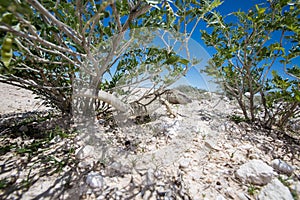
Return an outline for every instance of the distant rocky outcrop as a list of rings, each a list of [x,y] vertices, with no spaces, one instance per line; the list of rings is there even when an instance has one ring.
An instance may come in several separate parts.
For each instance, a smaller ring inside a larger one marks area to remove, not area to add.
[[[164,94],[167,101],[172,104],[180,104],[184,105],[192,102],[192,100],[183,93],[179,91],[174,89],[169,89],[171,90],[167,90]]]

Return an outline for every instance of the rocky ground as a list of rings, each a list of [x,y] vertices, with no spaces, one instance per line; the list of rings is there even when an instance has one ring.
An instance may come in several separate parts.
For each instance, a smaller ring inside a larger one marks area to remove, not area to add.
[[[0,199],[211,199],[215,200],[230,199],[238,199],[242,200],[253,199],[298,199],[300,194],[300,186],[299,141],[293,140],[284,134],[280,134],[273,130],[264,130],[256,126],[251,126],[245,122],[235,123],[229,116],[239,116],[240,112],[235,103],[219,95],[211,93],[203,93],[187,105],[172,105],[172,109],[178,114],[175,118],[170,118],[164,107],[159,107],[150,117],[147,123],[136,123],[132,120],[126,120],[115,116],[118,127],[109,126],[104,119],[98,119],[95,123],[83,124],[76,133],[68,134],[59,129],[60,120],[47,119],[47,124],[57,123],[57,127],[53,126],[53,131],[47,132],[46,136],[30,132],[31,128],[13,120],[11,127],[17,126],[12,133],[4,129],[0,130],[0,142],[1,146],[0,157],[1,172],[0,177]],[[14,112],[36,111],[36,103],[31,94],[15,89],[10,90],[4,89],[8,85],[1,85],[3,95],[8,97],[4,97],[0,107],[2,117],[0,123],[7,123],[8,114]],[[37,118],[31,118],[33,124],[38,126]],[[24,102],[31,102],[29,111]],[[12,109],[7,109],[9,102]],[[42,117],[47,116],[43,112]]]

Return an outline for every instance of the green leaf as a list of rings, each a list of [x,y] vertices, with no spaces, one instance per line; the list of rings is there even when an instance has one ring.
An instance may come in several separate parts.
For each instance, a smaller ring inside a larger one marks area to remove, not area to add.
[[[259,8],[257,4],[255,6],[259,15],[261,15],[265,13],[266,9],[267,8]]]
[[[6,35],[3,42],[1,50],[1,60],[4,64],[4,65],[8,70],[9,68],[9,66],[13,55],[12,50],[12,48],[13,38],[7,35]]]
[[[179,61],[178,62],[182,64],[187,65],[189,62],[189,60],[185,59],[179,59]]]
[[[297,94],[296,92],[294,97],[296,101],[300,102],[300,95],[299,90]]]
[[[173,64],[179,61],[179,57],[177,56],[170,56],[165,62],[164,64],[172,65]]]
[[[14,17],[12,13],[8,12],[7,12],[5,13],[4,13],[0,19],[0,22],[2,22],[9,25],[12,25],[13,19]]]

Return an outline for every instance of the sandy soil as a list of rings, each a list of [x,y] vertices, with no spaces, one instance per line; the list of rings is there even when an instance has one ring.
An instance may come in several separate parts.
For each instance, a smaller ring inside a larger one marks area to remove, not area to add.
[[[38,99],[35,99],[36,95],[32,94],[32,92],[27,90],[10,85],[4,83],[0,83],[0,91],[1,97],[0,110],[0,114],[10,113],[17,112],[38,111],[45,109],[45,106],[42,106],[42,101]]]

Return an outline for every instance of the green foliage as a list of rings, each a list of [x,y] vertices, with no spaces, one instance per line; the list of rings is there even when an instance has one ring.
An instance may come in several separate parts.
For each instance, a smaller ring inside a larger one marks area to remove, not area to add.
[[[201,31],[202,37],[205,41],[207,45],[212,46],[217,50],[210,63],[204,71],[209,75],[216,77],[218,82],[226,92],[229,97],[236,99],[243,112],[245,119],[249,119],[253,122],[260,121],[264,126],[269,127],[276,125],[282,127],[287,123],[289,118],[296,116],[299,109],[298,93],[299,89],[299,69],[297,66],[286,68],[293,59],[299,56],[299,22],[298,17],[300,13],[300,2],[293,0],[279,0],[253,6],[255,7],[247,12],[238,11],[231,14],[230,16],[237,19],[237,23],[227,23],[220,15],[216,13],[207,20],[208,27],[211,27],[211,31]],[[269,73],[278,61],[291,77],[290,79],[284,79],[277,74],[273,72],[273,79],[268,79]],[[255,99],[259,94],[260,100],[259,105],[255,104]],[[291,42],[292,46],[283,44]],[[274,38],[278,39],[276,42]]]
[[[1,179],[0,182],[0,189],[3,189],[7,187],[8,183],[9,182],[5,179]]]
[[[248,194],[253,195],[255,195],[258,191],[260,189],[251,184],[248,188]]]
[[[236,115],[231,115],[230,118],[230,120],[236,123],[237,124],[241,123],[242,122],[249,122],[249,119],[244,119],[246,118]]]
[[[98,74],[92,78],[91,82],[96,84],[96,90],[102,90],[109,91],[123,80],[139,75],[151,59],[156,61],[157,67],[152,64],[151,71],[160,70],[162,64],[169,74],[163,77],[151,76],[157,82],[161,81],[165,84],[170,84],[185,72],[181,69],[188,65],[189,61],[161,48],[147,50],[143,52],[133,50],[115,60],[110,52],[105,52],[107,60],[102,59],[103,62],[93,63],[94,53],[112,46],[116,51],[123,45],[121,36],[124,32],[129,30],[130,34],[134,34],[134,29],[147,27],[152,28],[159,28],[172,31],[180,31],[188,37],[190,33],[185,32],[198,24],[201,19],[205,18],[208,12],[222,3],[218,0],[212,1],[207,0],[203,1],[139,1],[105,1],[101,3],[90,0],[82,1],[51,1],[44,0],[38,1],[33,0],[21,1],[12,0],[2,4],[0,8],[0,36],[10,35],[0,40],[2,46],[1,65],[3,69],[0,78],[1,82],[12,84],[31,90],[44,100],[46,104],[61,110],[65,114],[72,113],[72,86],[76,77],[86,81],[90,78],[88,74],[80,74],[79,69],[86,65],[85,60],[89,60],[91,64],[98,65],[99,69],[92,69]],[[148,60],[144,59],[142,64],[135,57],[135,53],[148,56]],[[113,63],[119,63],[117,72],[111,71]],[[106,80],[102,77],[111,77]],[[140,35],[147,40],[145,35]]]
[[[13,39],[11,36],[10,38],[8,34],[7,34],[4,39],[2,44],[1,51],[1,58],[5,68],[8,70],[10,69],[9,67],[12,57],[12,47]]]
[[[278,74],[276,71],[272,71],[273,79],[271,80],[272,82],[272,89],[268,94],[266,98],[267,106],[268,110],[274,114],[277,118],[277,122],[276,123],[279,127],[283,127],[288,121],[289,118],[294,117],[298,117],[300,113],[299,107],[300,103],[300,88],[299,81],[295,80],[284,79],[280,76]]]

